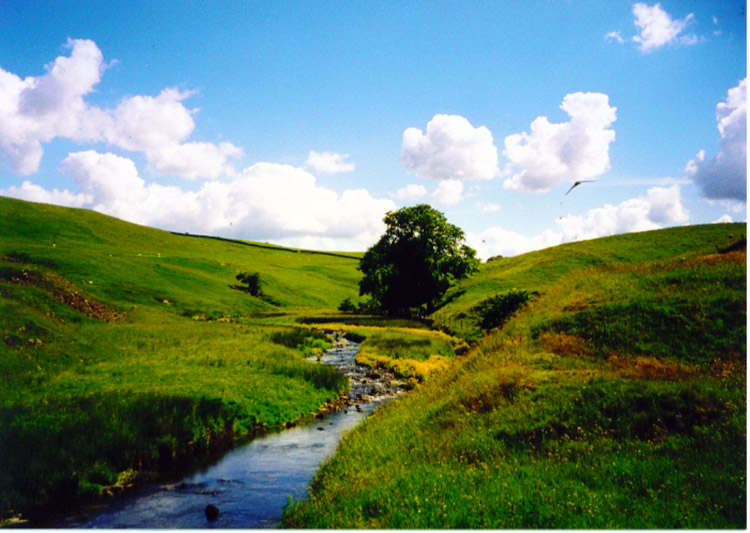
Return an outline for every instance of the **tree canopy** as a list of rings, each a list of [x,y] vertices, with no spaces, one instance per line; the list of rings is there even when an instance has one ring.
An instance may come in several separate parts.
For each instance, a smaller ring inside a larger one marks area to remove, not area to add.
[[[367,250],[358,267],[365,274],[360,283],[360,295],[369,295],[388,314],[427,314],[434,309],[453,281],[468,277],[478,269],[478,262],[475,251],[464,243],[465,235],[461,229],[449,223],[442,213],[425,204],[387,213],[384,219],[387,229],[378,242]]]

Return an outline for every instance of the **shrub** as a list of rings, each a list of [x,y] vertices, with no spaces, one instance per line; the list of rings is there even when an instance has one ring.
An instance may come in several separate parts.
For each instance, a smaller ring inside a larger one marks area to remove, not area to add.
[[[366,336],[362,334],[354,332],[346,332],[343,337],[352,342],[359,343],[363,342],[366,338]]]
[[[481,320],[479,324],[482,329],[488,331],[504,324],[510,317],[515,312],[532,298],[532,293],[521,290],[512,290],[503,294],[497,295],[484,300],[471,310],[478,314]]]
[[[375,301],[371,299],[367,299],[358,303],[357,308],[357,312],[361,314],[377,314],[382,312],[382,310]]]
[[[357,308],[352,301],[348,296],[346,299],[342,301],[338,308],[339,311],[347,313],[351,313],[356,312]]]
[[[243,272],[236,275],[236,279],[242,283],[246,284],[248,286],[241,289],[249,293],[254,296],[262,296],[260,275],[258,272],[252,273]]]

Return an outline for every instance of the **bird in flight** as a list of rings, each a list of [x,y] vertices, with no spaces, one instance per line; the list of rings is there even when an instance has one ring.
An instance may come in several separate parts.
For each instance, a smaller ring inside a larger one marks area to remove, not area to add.
[[[577,180],[565,194],[566,195],[570,192],[576,187],[582,184],[583,183],[597,181],[595,180],[579,180],[578,182]]]

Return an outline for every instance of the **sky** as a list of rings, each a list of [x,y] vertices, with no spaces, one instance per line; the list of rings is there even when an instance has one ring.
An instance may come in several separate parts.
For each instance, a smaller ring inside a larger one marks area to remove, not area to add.
[[[364,251],[382,235],[387,211],[427,202],[462,229],[480,258],[510,256],[566,242],[681,225],[746,220],[747,206],[747,18],[744,0],[664,0],[658,3],[613,0],[377,1],[124,1],[0,0],[0,196],[89,209],[151,227],[325,250]]]

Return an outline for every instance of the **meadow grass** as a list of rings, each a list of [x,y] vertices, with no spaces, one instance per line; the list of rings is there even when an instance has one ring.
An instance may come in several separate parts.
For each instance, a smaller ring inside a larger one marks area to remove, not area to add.
[[[345,315],[334,311],[343,299],[357,296],[357,257],[182,236],[129,224],[96,213],[0,198],[0,372],[0,513],[29,512],[55,502],[65,508],[98,495],[104,487],[174,471],[231,445],[238,438],[306,416],[347,388],[340,373],[305,360],[330,345],[318,330],[344,330],[363,342],[359,360],[391,368],[414,380],[412,393],[378,411],[343,439],[336,455],[318,472],[306,501],[292,503],[285,513],[284,526],[331,528],[742,528],[746,527],[746,253],[715,254],[715,245],[724,246],[747,230],[743,224],[684,227],[575,243],[482,265],[479,274],[455,287],[432,318],[459,335],[430,330],[424,323]],[[483,301],[520,290],[534,297],[485,335],[476,308]],[[259,272],[265,299],[230,288],[238,272]]]
[[[415,388],[407,397],[383,409],[345,437],[335,457],[320,469],[305,500],[293,502],[285,509],[284,527],[341,528],[578,528],[725,528],[746,528],[746,254],[718,254],[711,244],[727,229],[702,227],[660,231],[576,244],[500,261],[501,265],[485,265],[477,277],[458,288],[464,294],[449,304],[454,311],[467,310],[496,291],[516,289],[540,292],[528,305],[518,310],[504,327],[482,337],[468,355],[457,359],[452,367]]]
[[[457,354],[463,353],[469,348],[463,340],[449,335],[441,331],[428,329],[424,323],[403,320],[381,319],[379,323],[387,325],[373,325],[379,322],[373,317],[365,321],[357,320],[342,314],[337,317],[329,316],[326,322],[317,322],[318,327],[345,332],[347,338],[361,343],[359,351],[355,357],[357,363],[376,368],[383,368],[393,371],[397,376],[407,379],[413,385],[422,382],[432,374],[444,371],[451,366]],[[352,322],[370,324],[366,326],[352,324]],[[342,321],[336,323],[337,318]]]
[[[562,282],[565,291],[565,283],[575,276],[579,279],[585,276],[585,272],[595,270],[601,267],[618,268],[650,262],[680,260],[688,261],[693,258],[714,254],[716,245],[723,246],[739,239],[741,234],[746,234],[746,225],[742,223],[733,223],[671,228],[661,230],[624,234],[603,238],[566,244],[509,258],[503,258],[482,264],[479,272],[450,290],[444,299],[444,305],[431,315],[437,322],[445,324],[458,335],[473,340],[481,339],[482,333],[478,325],[481,319],[472,309],[485,299],[511,291],[544,292],[548,286]],[[567,287],[568,294],[576,296],[575,286],[570,283]]]
[[[358,261],[350,256],[325,255],[280,248],[248,246],[230,242],[182,236],[128,223],[93,212],[0,198],[0,211],[4,226],[0,241],[0,255],[22,253],[31,258],[36,266],[55,265],[54,271],[82,289],[93,298],[99,298],[125,310],[135,305],[153,306],[167,301],[171,311],[179,314],[192,311],[209,313],[217,311],[225,315],[272,312],[278,308],[335,308],[344,298],[355,296],[360,275],[357,269]],[[259,273],[263,290],[276,305],[241,292],[225,289],[236,283],[235,275],[248,271]]]
[[[348,388],[346,379],[332,368],[307,361],[305,357],[331,347],[325,336],[295,322],[295,311],[335,308],[342,299],[356,292],[356,258],[185,237],[131,224],[90,212],[0,198],[0,216],[5,224],[0,239],[0,367],[3,377],[0,393],[0,515],[59,506],[63,508],[98,494],[101,489],[134,470],[167,473],[231,445],[234,440],[305,417]],[[259,272],[266,298],[257,298],[231,288],[239,271]]]

